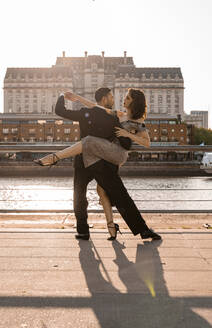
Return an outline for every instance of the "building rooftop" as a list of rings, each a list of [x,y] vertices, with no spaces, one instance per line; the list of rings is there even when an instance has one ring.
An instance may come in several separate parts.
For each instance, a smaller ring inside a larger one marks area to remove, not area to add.
[[[172,79],[178,78],[182,80],[183,80],[181,69],[178,67],[151,67],[140,67],[138,68],[134,66],[135,67],[131,67],[124,65],[120,65],[116,74],[117,78],[119,76],[124,76],[127,74],[131,77],[141,78],[141,77],[145,76],[145,78],[149,78],[153,77],[155,79],[161,79],[159,78],[165,79],[169,77]]]

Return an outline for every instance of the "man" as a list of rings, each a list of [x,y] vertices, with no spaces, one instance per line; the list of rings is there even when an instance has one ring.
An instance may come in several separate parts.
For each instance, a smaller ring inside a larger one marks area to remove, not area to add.
[[[87,240],[89,239],[89,227],[87,223],[87,208],[88,204],[86,196],[87,186],[90,181],[95,179],[100,186],[105,190],[112,203],[114,204],[134,235],[140,233],[143,239],[149,238],[156,239],[161,239],[160,236],[148,228],[138,209],[129,195],[118,173],[118,167],[111,163],[101,160],[87,168],[84,167],[82,155],[76,155],[74,162],[75,169],[74,174],[74,210],[77,221],[77,233],[76,238]],[[55,110],[56,114],[64,118],[79,122],[81,138],[83,138],[89,135],[97,137],[105,138],[112,141],[116,138],[115,133],[115,127],[122,127],[117,117],[109,114],[103,109],[97,106],[90,109],[86,108],[82,108],[78,111],[69,110],[65,109],[64,94],[58,98]],[[108,108],[112,108],[114,101],[110,88],[99,88],[95,94],[95,98],[99,106]],[[131,141],[129,138],[119,137],[119,141],[122,146],[123,147],[128,150],[131,145]]]

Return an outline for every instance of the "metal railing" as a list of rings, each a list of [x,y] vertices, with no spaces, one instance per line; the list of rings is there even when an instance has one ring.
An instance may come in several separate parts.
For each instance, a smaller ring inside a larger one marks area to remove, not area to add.
[[[130,194],[136,191],[137,195],[133,199],[139,209],[140,213],[212,213],[212,189],[178,189],[180,188],[167,189],[163,188],[159,189],[137,189],[129,188],[128,190]],[[42,199],[42,196],[38,199],[27,199],[25,200],[16,198],[15,201],[17,203],[21,203],[27,205],[25,208],[19,208],[14,209],[9,206],[7,208],[2,208],[2,204],[6,201],[8,205],[10,204],[12,205],[14,201],[13,197],[10,199],[0,199],[0,213],[73,213],[73,197],[64,200],[58,199]],[[153,191],[160,192],[174,192],[176,197],[176,192],[185,192],[189,194],[188,192],[198,192],[201,196],[205,191],[209,197],[195,199],[191,199],[182,197],[178,199],[155,199]],[[103,213],[103,209],[100,208],[99,201],[97,194],[95,193],[94,198],[92,193],[89,198],[93,208],[88,208],[88,213]],[[143,192],[147,193],[149,191],[153,197],[144,199],[140,196],[141,197],[137,196]],[[54,208],[51,205],[59,204],[59,202],[65,203],[65,207],[62,208],[58,205],[59,208]],[[30,203],[39,203],[39,208],[29,206]],[[24,189],[13,189],[14,193],[16,191],[23,193]],[[70,188],[64,188],[61,190],[67,190],[69,193],[74,191]],[[42,204],[48,203],[49,208],[42,207]],[[182,208],[185,203],[189,204],[188,208]],[[88,191],[95,192],[96,193],[96,189],[88,189]],[[116,213],[118,212],[114,207],[112,212]],[[54,188],[55,195],[59,192]],[[163,203],[163,208],[160,208],[160,203]],[[144,204],[148,204],[146,203],[150,204],[145,208]],[[39,188],[35,190],[39,193]],[[45,189],[46,193],[50,189]],[[0,189],[0,192],[5,190],[4,189]],[[170,204],[174,207],[175,208],[171,208]],[[201,208],[199,207],[201,202]],[[151,208],[153,204],[154,208]],[[28,191],[30,189],[26,189]]]

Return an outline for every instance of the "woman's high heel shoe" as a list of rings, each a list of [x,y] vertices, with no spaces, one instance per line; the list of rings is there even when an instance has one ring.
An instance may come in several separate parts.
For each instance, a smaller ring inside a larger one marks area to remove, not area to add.
[[[35,161],[33,162],[41,166],[48,166],[50,167],[57,164],[57,162],[61,159],[54,153],[52,154],[52,158],[53,162],[52,163],[46,164],[42,162],[42,159],[33,160]]]
[[[111,229],[115,230],[112,232],[114,232],[114,236],[110,235],[112,236],[106,239],[112,241],[115,240],[116,240],[117,236],[117,232],[120,232],[118,233],[122,234],[119,228],[119,225],[115,223],[114,226],[108,225],[109,230],[110,229]]]

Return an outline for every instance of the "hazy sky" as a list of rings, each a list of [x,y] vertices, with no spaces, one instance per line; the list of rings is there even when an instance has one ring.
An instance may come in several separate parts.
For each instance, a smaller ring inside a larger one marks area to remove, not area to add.
[[[0,102],[0,111],[3,112],[3,80],[7,67],[49,67],[55,64],[56,57],[62,55],[62,51],[66,51],[66,56],[84,56],[84,51],[91,55],[100,55],[101,51],[105,51],[105,56],[122,56],[125,49],[128,56],[133,56],[135,65],[139,67],[181,67],[185,85],[185,112],[189,113],[192,110],[209,110],[209,124],[212,129],[212,66],[211,62],[212,56],[212,0],[79,0],[62,0],[58,1],[50,0],[2,0],[0,4],[0,40],[1,44],[0,61],[0,81],[1,85]]]

